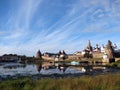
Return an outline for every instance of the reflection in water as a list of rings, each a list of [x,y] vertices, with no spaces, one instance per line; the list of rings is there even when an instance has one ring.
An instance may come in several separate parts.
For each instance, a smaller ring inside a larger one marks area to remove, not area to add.
[[[23,68],[27,67],[26,66],[26,64],[9,64],[7,65],[6,65],[2,68],[5,68],[8,69],[6,68],[10,69]]]
[[[55,68],[54,63],[48,62],[44,62],[43,64],[42,62],[42,67],[44,70],[53,69]]]
[[[40,62],[36,64],[37,70],[39,73],[41,71],[42,67],[42,62]]]
[[[65,72],[68,66],[64,63],[55,63],[45,62],[43,63],[37,63],[36,66],[38,72],[40,72],[42,69],[45,70],[57,69],[61,71]]]
[[[68,66],[65,64],[60,64],[59,66],[58,64],[58,69],[61,71],[65,72]]]
[[[93,71],[93,67],[91,66],[85,66],[87,67],[83,67],[85,68],[85,72],[88,73],[92,71]]]
[[[12,63],[0,63],[0,76],[3,75],[16,75],[18,74],[23,75],[27,75],[42,74],[48,74],[46,75],[52,74],[56,74],[54,73],[61,74],[69,74],[82,73],[93,72],[95,70],[99,70],[97,69],[101,70],[100,69],[105,71],[108,68],[95,66],[93,67],[94,66],[84,65],[71,65],[70,63],[60,62],[56,63],[44,62],[39,62],[35,64],[31,63],[33,64],[28,64]]]
[[[38,63],[36,64],[37,68],[37,70],[39,73],[42,69],[45,70],[58,69],[61,73],[61,71],[64,72],[66,71],[68,67],[71,68],[75,68],[73,69],[79,70],[83,72],[84,72],[88,73],[94,71],[92,70],[101,69],[105,69],[107,68],[99,67],[95,67],[83,64],[86,65],[81,67],[80,65],[77,65],[77,67],[72,65],[73,66],[71,67],[71,65],[68,65],[70,64],[63,62],[59,63],[55,63],[45,62],[43,63]]]

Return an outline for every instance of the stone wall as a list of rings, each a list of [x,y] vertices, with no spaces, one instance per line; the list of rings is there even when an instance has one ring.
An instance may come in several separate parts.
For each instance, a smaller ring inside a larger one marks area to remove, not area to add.
[[[69,55],[68,58],[70,60],[81,60],[79,59],[83,56],[79,55]]]
[[[52,57],[48,57],[42,56],[42,59],[47,60],[55,61],[53,60],[56,58]]]
[[[120,59],[120,58],[115,58],[115,61],[119,61]]]
[[[103,53],[93,53],[93,58],[103,58]]]

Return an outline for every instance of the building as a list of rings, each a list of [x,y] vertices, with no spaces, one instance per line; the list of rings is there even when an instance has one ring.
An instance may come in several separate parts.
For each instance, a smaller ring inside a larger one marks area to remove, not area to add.
[[[101,52],[101,50],[98,44],[96,44],[96,46],[93,50],[93,52]]]
[[[79,51],[78,51],[73,54],[75,55],[80,55],[85,54]]]
[[[59,58],[63,60],[67,59],[68,57],[69,56],[65,53],[64,49],[62,52],[60,51],[62,53],[59,53]]]
[[[102,52],[100,53],[105,53],[105,46],[103,44],[100,50]]]
[[[46,52],[42,55],[45,57],[50,57],[54,58],[58,55],[60,54],[56,53],[52,53]]]
[[[92,54],[93,50],[93,46],[92,48],[90,40],[88,40],[88,44],[86,48],[80,53],[82,53],[82,57],[91,58],[94,56]]]

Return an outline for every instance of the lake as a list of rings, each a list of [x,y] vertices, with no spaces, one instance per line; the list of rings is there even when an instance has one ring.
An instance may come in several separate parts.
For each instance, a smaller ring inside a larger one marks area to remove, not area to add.
[[[100,67],[102,66],[97,67],[93,67],[86,65],[84,66],[86,67],[80,66],[84,64],[83,63],[79,64],[70,65],[72,64],[70,63],[64,63],[66,62],[58,63],[45,62],[33,64],[32,62],[32,64],[28,63],[24,64],[18,63],[8,62],[10,63],[6,62],[8,63],[0,63],[0,76],[12,76],[21,75],[19,76],[35,75],[40,74],[45,75],[60,74],[80,74],[92,72],[93,73],[99,72],[101,73],[106,72],[110,72],[111,70],[115,71],[120,71],[118,68],[117,70],[115,69],[113,70],[113,69],[105,67]]]
[[[47,74],[45,75],[52,74],[56,74],[54,73],[60,74],[75,73],[83,73],[85,72],[81,70],[74,67],[69,67],[66,65],[60,65],[57,63],[53,64],[53,63],[46,62],[42,64],[25,64],[17,63],[13,63],[9,62],[11,63],[0,63],[0,73],[1,77],[3,75],[12,75],[10,76],[14,75],[13,76],[18,74],[21,75],[28,75],[43,74]]]

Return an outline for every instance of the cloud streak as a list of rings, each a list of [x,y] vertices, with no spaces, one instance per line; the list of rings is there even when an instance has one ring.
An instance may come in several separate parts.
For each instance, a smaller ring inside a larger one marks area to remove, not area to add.
[[[36,0],[28,0],[24,1],[20,1],[19,7],[10,15],[5,26],[7,26],[6,31],[2,37],[1,43],[0,46],[0,50],[2,47],[2,53],[0,54],[7,53],[16,53],[21,54],[34,55],[37,50],[41,49],[42,52],[46,51],[51,52],[57,52],[62,49],[63,51],[63,49],[69,53],[72,53],[76,51],[81,50],[85,47],[85,44],[87,44],[87,40],[90,39],[92,40],[94,46],[97,42],[101,44],[106,43],[107,39],[111,39],[115,41],[118,41],[115,39],[119,38],[117,33],[116,36],[112,37],[112,33],[116,33],[120,28],[119,24],[120,22],[119,20],[120,18],[118,17],[120,13],[117,9],[115,5],[118,7],[119,0],[114,2],[112,2],[109,0],[104,0],[102,3],[101,0],[93,0],[89,2],[91,3],[86,3],[90,0],[78,0],[71,3],[67,2],[66,4],[67,8],[61,5],[63,4],[62,0],[58,3],[62,3],[57,6],[58,1],[53,0],[54,4],[52,4],[52,2],[40,0],[34,1]],[[1,31],[4,28],[0,28]],[[7,42],[7,41],[12,41],[8,43]],[[58,12],[58,10],[60,11],[62,12]],[[6,52],[7,50],[8,48],[8,52]],[[106,38],[104,37],[107,36]]]

